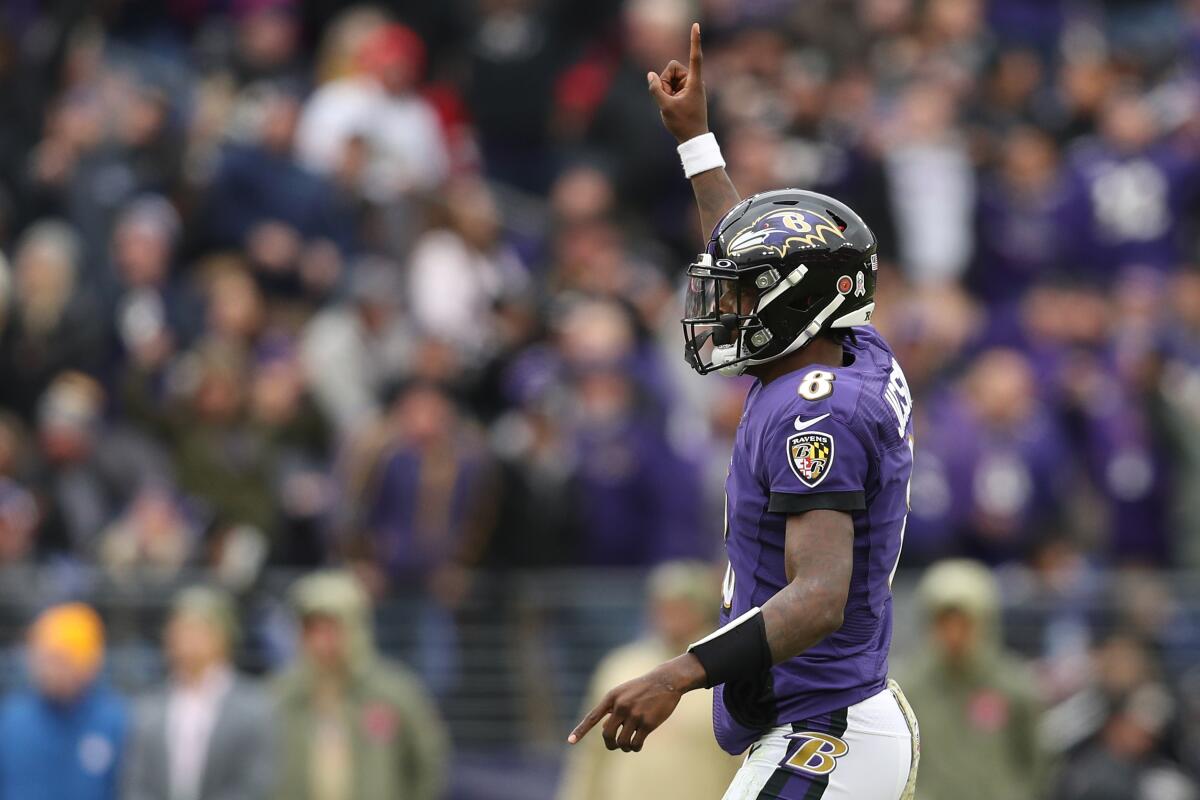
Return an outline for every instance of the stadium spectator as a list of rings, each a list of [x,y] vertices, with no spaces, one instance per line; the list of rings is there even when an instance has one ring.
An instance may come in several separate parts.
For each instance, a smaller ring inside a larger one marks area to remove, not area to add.
[[[382,567],[390,579],[400,584],[429,578],[480,551],[493,503],[490,469],[478,432],[465,423],[454,400],[441,387],[417,382],[401,386],[389,410],[387,438],[372,444],[380,449],[369,476],[355,479],[354,493],[348,498],[351,507],[361,509],[374,562]]]
[[[17,417],[9,412],[0,412],[0,475],[11,478],[22,479],[27,477],[33,457],[33,450],[25,427]]]
[[[334,512],[335,490],[327,465],[332,451],[330,426],[317,408],[305,382],[299,353],[295,342],[283,335],[265,338],[259,346],[253,366],[248,401],[249,422],[275,452],[274,480],[284,529],[276,557],[279,562],[296,565],[318,565],[326,558],[325,525]]]
[[[581,14],[567,7],[554,8],[529,0],[501,3],[482,3],[469,22],[473,29],[466,35],[465,47],[469,58],[469,76],[465,96],[479,140],[483,165],[489,177],[531,192],[544,192],[555,169],[552,122],[555,84],[578,36],[568,18]]]
[[[163,798],[186,798],[190,800],[220,800],[227,798],[266,800],[272,795],[274,761],[272,707],[265,690],[236,674],[229,659],[239,631],[233,599],[218,590],[196,585],[177,594],[164,634],[164,651],[171,673],[166,686],[138,701],[122,774],[122,800],[159,800]]]
[[[1178,751],[1165,740],[1177,723],[1178,702],[1162,681],[1161,667],[1150,648],[1135,636],[1119,633],[1106,639],[1092,654],[1091,681],[1052,710],[1047,719],[1048,739],[1067,753],[1067,759],[1056,786],[1054,796],[1075,800],[1103,800],[1107,798],[1194,798],[1200,795],[1200,786],[1181,770]]]
[[[576,510],[568,491],[571,469],[566,432],[561,421],[560,399],[556,401],[548,390],[545,394],[533,393],[517,408],[506,414],[495,423],[491,444],[498,460],[499,498],[496,521],[483,562],[489,567],[541,567],[566,563],[573,547],[572,540]]]
[[[1166,509],[1169,527],[1174,533],[1172,540],[1172,563],[1190,568],[1200,567],[1200,495],[1185,488],[1197,485],[1200,450],[1200,408],[1195,402],[1200,362],[1200,273],[1189,267],[1176,275],[1169,284],[1168,302],[1173,309],[1171,331],[1167,334],[1161,364],[1160,381],[1151,397],[1156,399],[1163,436],[1169,442],[1167,466],[1172,486]]]
[[[248,417],[244,353],[219,341],[202,342],[172,366],[174,396],[160,398],[151,382],[152,376],[139,369],[128,372],[124,397],[131,414],[169,447],[181,489],[201,503],[206,521],[249,527],[265,542],[276,544],[280,533],[278,499],[274,491],[279,452],[262,431],[255,429]]]
[[[434,800],[440,796],[449,763],[443,723],[417,680],[399,665],[385,661],[375,652],[369,618],[369,601],[363,587],[350,573],[318,572],[301,579],[293,588],[294,607],[301,627],[299,661],[278,678],[275,686],[279,707],[277,726],[281,756],[276,797],[282,800],[308,796],[325,800],[388,800],[399,797]]]
[[[687,694],[672,717],[654,733],[660,739],[637,758],[626,758],[604,749],[602,740],[587,742],[571,751],[557,795],[560,800],[614,800],[644,795],[665,800],[703,797],[729,782],[737,769],[739,761],[720,750],[711,736],[711,693],[707,690]],[[679,652],[711,630],[718,601],[713,569],[703,562],[676,561],[658,566],[648,577],[649,634],[608,654],[596,667],[583,708],[591,708],[609,688],[643,674],[648,669]]]
[[[454,614],[469,588],[468,569],[477,564],[485,551],[496,511],[497,472],[480,430],[464,417],[461,409],[442,387],[416,380],[398,388],[383,428],[352,456],[357,468],[346,477],[346,516],[352,519],[349,552],[377,577],[375,589],[386,594],[380,613],[389,616],[399,612],[411,617],[416,648],[410,658],[427,685],[439,695],[458,681],[458,645]]]
[[[570,385],[574,411],[571,428],[574,463],[572,490],[580,511],[576,546],[580,563],[592,565],[648,566],[670,558],[693,557],[705,554],[707,543],[700,537],[702,508],[691,502],[699,489],[698,467],[671,444],[657,419],[639,407],[638,387],[621,366],[594,364],[576,374]]]
[[[352,230],[331,183],[298,164],[293,157],[293,141],[300,100],[284,87],[267,86],[247,91],[241,101],[250,107],[246,115],[258,121],[245,142],[230,144],[225,150],[207,196],[207,225],[212,246],[244,251],[264,286],[278,294],[324,296],[341,275],[340,257],[352,247]]]
[[[895,255],[912,281],[923,286],[961,278],[972,255],[971,214],[975,196],[975,179],[966,143],[955,126],[955,108],[951,92],[934,84],[916,84],[903,94],[892,138],[888,143],[884,161],[898,230],[905,232],[899,238]],[[929,219],[939,219],[937,226],[922,223]],[[943,7],[952,4],[941,2],[933,5]]]
[[[35,547],[39,514],[33,495],[18,484],[7,478],[0,478],[0,566],[6,567],[32,564]]]
[[[231,6],[235,22],[236,48],[233,54],[231,66],[238,85],[245,86],[261,81],[278,81],[303,82],[306,77],[304,58],[301,48],[301,22],[298,5],[294,0],[236,0]]]
[[[317,404],[343,438],[376,423],[382,412],[385,388],[407,375],[414,359],[412,331],[401,305],[402,283],[398,266],[387,260],[371,258],[356,263],[351,277],[347,301],[322,310],[311,319],[304,330],[301,348],[305,374]]]
[[[1089,747],[1065,768],[1054,797],[1064,800],[1138,800],[1163,799],[1192,800],[1200,795],[1200,787],[1175,764],[1158,754],[1157,748],[1165,734],[1173,701],[1163,686],[1145,685],[1126,698],[1105,723],[1097,743]]]
[[[599,165],[583,162],[563,167],[548,193],[554,224],[563,227],[569,227],[574,223],[582,223],[611,216],[614,210],[615,198],[615,189],[609,176]]]
[[[105,657],[104,625],[93,608],[76,602],[45,609],[30,627],[27,644],[30,687],[11,692],[0,705],[0,798],[23,798],[42,797],[51,800],[117,800],[119,777],[128,724],[125,702],[110,689],[101,675]]]
[[[1058,466],[1068,452],[1059,421],[1037,395],[1032,364],[1020,351],[995,349],[977,355],[956,391],[929,400],[934,418],[953,423],[935,426],[929,431],[923,467],[925,481],[937,480],[949,492],[942,513],[953,521],[953,529],[942,528],[941,550],[931,538],[929,523],[945,524],[946,519],[936,520],[935,507],[922,508],[914,518],[914,544],[928,553],[945,555],[968,554],[993,563],[1026,556],[1031,544],[1052,530],[1066,490]]]
[[[174,271],[175,249],[182,234],[180,216],[163,196],[145,195],[134,200],[123,209],[113,230],[110,248],[111,263],[101,280],[116,353],[144,363],[160,360],[176,348],[186,346],[197,333],[201,321],[200,296]]]
[[[135,586],[144,581],[167,584],[171,582],[185,566],[195,559],[200,541],[200,529],[183,504],[167,486],[146,486],[134,497],[125,511],[100,532],[96,548],[96,561],[114,581]]]
[[[999,645],[999,596],[996,581],[985,566],[971,561],[951,560],[931,566],[921,578],[918,593],[927,626],[927,648],[906,668],[896,672],[921,722],[922,766],[917,783],[919,795],[934,800],[965,797],[994,798],[1033,798],[1041,796],[1047,779],[1045,756],[1038,738],[1039,706],[1030,674],[1022,664]]]
[[[32,482],[40,501],[42,518],[38,545],[44,552],[93,556],[99,532],[131,503],[138,493],[148,486],[170,484],[172,473],[170,462],[157,443],[134,425],[108,425],[104,419],[106,396],[101,386],[93,379],[79,372],[66,372],[58,375],[40,400],[38,410],[39,461]]]
[[[468,363],[476,362],[489,355],[499,342],[494,308],[504,296],[518,296],[528,288],[525,270],[513,251],[501,239],[499,211],[489,188],[478,180],[453,181],[444,191],[444,222],[426,233],[415,242],[408,267],[409,283],[407,294],[415,323],[424,334],[451,343],[463,353]]]
[[[1010,307],[1021,300],[1032,285],[1071,268],[1066,256],[1069,238],[1066,228],[1067,189],[1058,164],[1058,154],[1052,139],[1037,129],[1024,126],[1011,132],[1002,144],[999,165],[982,183],[977,199],[975,223],[976,253],[970,284],[977,295],[997,308],[1003,322],[1017,311]]]
[[[334,16],[325,28],[325,32],[316,54],[315,77],[317,84],[323,84],[353,74],[357,68],[357,58],[363,43],[380,28],[388,23],[389,17],[382,9],[370,6],[354,6]]]
[[[1119,631],[1135,640],[1148,650],[1153,661],[1162,674],[1164,682],[1174,682],[1196,663],[1194,654],[1200,645],[1200,630],[1187,616],[1181,605],[1178,593],[1167,576],[1146,567],[1129,566],[1120,571],[1115,577],[1113,584],[1116,596],[1114,625]]]
[[[104,341],[101,322],[81,283],[81,244],[78,236],[70,226],[60,221],[46,220],[24,231],[18,244],[13,264],[12,301],[0,333],[0,367],[7,378],[0,384],[0,402],[27,421],[33,420],[37,399],[61,371],[72,369],[95,373],[102,361]]]
[[[612,161],[615,184],[623,206],[637,209],[654,221],[660,233],[676,234],[681,241],[691,229],[691,220],[685,217],[688,206],[686,187],[676,180],[674,142],[663,129],[655,113],[645,114],[647,70],[660,68],[675,55],[680,30],[686,30],[690,12],[684,0],[629,0],[620,11],[623,42],[619,63],[608,69],[607,86],[586,127],[586,143]]]
[[[1163,138],[1162,124],[1142,94],[1117,89],[1104,100],[1098,123],[1099,138],[1083,143],[1073,154],[1070,165],[1076,199],[1071,224],[1080,234],[1075,240],[1074,263],[1086,279],[1109,282],[1130,267],[1148,267],[1167,271],[1179,262],[1179,227],[1184,209],[1193,202],[1196,165],[1189,148]]]
[[[204,337],[246,353],[254,347],[267,325],[267,300],[245,261],[239,257],[216,255],[196,266],[203,293],[205,308]],[[137,363],[141,369],[153,369],[161,366],[161,362]]]
[[[104,40],[95,29],[90,35],[77,36],[70,42],[64,72],[71,90],[48,113],[43,138],[35,148],[29,184],[38,214],[62,215],[76,228],[82,244],[80,266],[90,271],[102,269],[110,229],[123,205],[142,193],[171,194],[181,179],[183,142],[173,123],[167,87],[146,74],[104,66]]]
[[[1039,543],[1030,559],[1031,570],[1009,584],[1015,597],[1004,613],[1004,628],[1023,630],[1021,637],[1010,637],[1015,652],[1034,662],[1041,696],[1050,704],[1076,691],[1090,679],[1091,648],[1103,625],[1103,597],[1109,588],[1096,564],[1087,559],[1078,543],[1061,535],[1051,537]]]
[[[401,24],[388,24],[379,27],[362,40],[357,53],[357,71],[321,86],[306,104],[297,133],[297,148],[301,163],[324,176],[339,171],[352,148],[362,146],[367,151],[360,189],[367,199],[376,203],[388,203],[405,193],[433,189],[448,176],[449,158],[440,121],[431,105],[417,93],[425,71],[426,45],[414,31]]]
[[[666,559],[695,556],[705,549],[698,506],[689,502],[698,490],[699,472],[692,455],[671,441],[664,416],[673,399],[663,383],[656,352],[640,344],[634,316],[626,305],[604,297],[600,286],[609,278],[600,277],[595,284],[581,274],[580,293],[569,295],[553,324],[554,346],[545,365],[563,399],[562,429],[567,438],[571,498],[578,511],[572,548],[577,563],[592,565],[651,565]]]

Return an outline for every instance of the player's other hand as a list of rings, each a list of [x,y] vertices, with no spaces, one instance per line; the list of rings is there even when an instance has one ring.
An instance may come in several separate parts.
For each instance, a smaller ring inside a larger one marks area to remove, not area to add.
[[[609,691],[568,736],[567,742],[574,745],[607,714],[608,718],[603,727],[603,738],[608,749],[629,752],[640,752],[647,736],[663,723],[676,708],[684,692],[704,685],[705,672],[695,656],[685,654],[659,666],[647,674],[622,684]]]
[[[708,132],[707,105],[701,71],[702,55],[699,24],[694,22],[691,31],[689,62],[687,67],[673,59],[663,70],[660,75],[650,71],[647,75],[649,90],[658,105],[664,125],[680,143]]]

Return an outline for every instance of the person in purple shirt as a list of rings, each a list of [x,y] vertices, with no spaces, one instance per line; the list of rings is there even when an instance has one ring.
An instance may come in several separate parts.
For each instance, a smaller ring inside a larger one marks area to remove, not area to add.
[[[1106,286],[1131,267],[1148,267],[1165,272],[1177,268],[1181,255],[1179,241],[1186,210],[1195,198],[1196,158],[1182,145],[1162,138],[1161,126],[1143,97],[1129,92],[1118,92],[1105,103],[1100,120],[1100,137],[1079,143],[1069,158],[1072,190],[1065,221],[1066,230],[1078,232],[1069,239],[1076,245],[1067,253],[1078,276]]]
[[[1010,132],[1003,145],[1001,161],[994,173],[984,179],[978,194],[975,215],[976,256],[967,280],[973,293],[992,307],[1016,305],[1033,285],[1061,272],[1066,241],[1070,234],[1063,224],[1067,198],[1054,143],[1047,135],[1031,127],[1023,127]]]
[[[679,139],[684,171],[692,181],[704,229],[713,231],[705,252],[689,267],[684,320],[685,356],[696,372],[753,375],[726,481],[725,541],[729,562],[723,585],[722,627],[689,647],[687,652],[608,692],[567,737],[573,745],[603,720],[605,746],[635,753],[691,689],[715,686],[713,719],[718,744],[732,754],[750,751],[724,798],[900,800],[913,797],[919,749],[916,721],[898,685],[887,677],[892,627],[891,582],[903,543],[912,460],[912,398],[903,372],[883,339],[870,328],[877,272],[876,239],[858,214],[832,197],[796,189],[765,192],[740,201],[707,126],[698,25],[692,25],[690,65],[671,62],[662,74],[646,76],[666,126]]]
[[[965,556],[993,564],[1028,555],[1035,544],[1062,529],[1059,511],[1069,500],[1071,472],[1063,467],[1073,462],[1074,452],[1053,407],[1040,394],[1033,362],[1024,352],[994,347],[976,354],[961,381],[938,391],[921,403],[927,419],[938,422],[922,428],[912,485],[913,509],[906,532],[906,564],[925,563],[948,556]]]
[[[699,506],[695,500],[700,491],[698,468],[670,442],[665,429],[648,410],[638,407],[633,379],[617,365],[594,365],[574,377],[571,398],[574,407],[570,434],[574,454],[571,487],[577,511],[577,559],[588,566],[647,566],[673,559],[710,555],[712,540],[698,535],[703,529]]]

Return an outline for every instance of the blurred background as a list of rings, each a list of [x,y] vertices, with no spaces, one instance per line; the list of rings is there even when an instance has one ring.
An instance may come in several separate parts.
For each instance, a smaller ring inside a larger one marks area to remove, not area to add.
[[[563,741],[591,692],[651,665],[712,627],[721,568],[722,482],[747,383],[690,374],[681,357],[679,277],[702,237],[674,148],[646,91],[645,72],[686,56],[688,23],[702,21],[712,124],[742,194],[791,185],[833,193],[860,211],[882,242],[877,324],[893,345],[916,395],[916,467],[898,594],[893,664],[923,723],[922,799],[1192,800],[1200,794],[1200,3],[1192,0],[404,0],[375,5],[324,0],[5,0],[0,10],[0,658],[0,798],[194,800],[222,797],[341,800],[719,797],[735,763],[715,751],[702,692],[636,757],[609,756],[593,737],[567,758]]]

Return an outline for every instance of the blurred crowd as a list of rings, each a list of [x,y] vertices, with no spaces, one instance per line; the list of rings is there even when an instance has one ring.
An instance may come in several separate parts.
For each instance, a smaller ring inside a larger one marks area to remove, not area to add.
[[[257,800],[304,798],[312,800],[437,800],[445,789],[448,755],[444,726],[430,698],[415,675],[377,655],[371,630],[369,597],[362,583],[350,573],[328,570],[302,577],[291,589],[291,607],[300,631],[296,657],[265,685],[237,671],[233,657],[242,633],[234,597],[217,588],[194,584],[175,593],[162,634],[166,679],[130,703],[105,676],[107,643],[104,623],[94,608],[79,601],[51,606],[36,616],[27,635],[28,687],[11,691],[0,703],[0,797],[57,800]]]
[[[647,567],[675,558],[719,559],[724,468],[747,384],[691,375],[680,356],[678,277],[702,237],[672,142],[646,94],[645,73],[685,54],[688,22],[702,20],[712,123],[742,194],[790,185],[830,192],[860,210],[882,242],[877,324],[893,345],[916,395],[916,460],[903,567],[967,556],[1015,577],[1005,587],[1053,606],[1024,655],[1037,661],[1043,700],[1065,703],[1090,690],[1098,719],[1142,718],[1157,708],[1159,732],[1200,713],[1173,701],[1199,679],[1200,625],[1184,618],[1155,569],[1200,567],[1200,59],[1200,4],[1192,0],[609,0],[397,0],[381,7],[332,0],[14,0],[0,12],[0,566],[96,567],[114,585],[202,571],[238,595],[272,568],[352,567],[383,610],[398,591],[423,636],[416,667],[440,695],[454,682],[456,609],[473,593],[475,572],[567,567]],[[1116,620],[1089,616],[1102,569],[1126,569],[1145,608]],[[1070,764],[1137,737],[1096,723],[1059,755]],[[1196,767],[1155,733],[1146,752]]]

